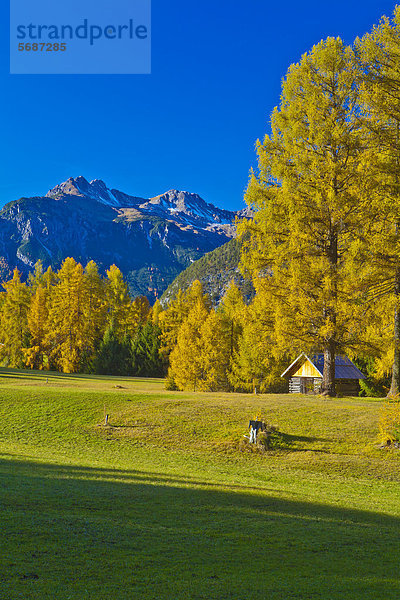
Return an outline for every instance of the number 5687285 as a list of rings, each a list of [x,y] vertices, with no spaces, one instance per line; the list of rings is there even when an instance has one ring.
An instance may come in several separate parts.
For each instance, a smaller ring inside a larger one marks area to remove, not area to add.
[[[44,43],[18,43],[18,50],[27,52],[31,51],[36,52],[38,51],[43,52],[49,52],[53,51],[55,52],[62,51],[60,52],[66,51],[67,47],[66,43],[48,43],[50,42]]]

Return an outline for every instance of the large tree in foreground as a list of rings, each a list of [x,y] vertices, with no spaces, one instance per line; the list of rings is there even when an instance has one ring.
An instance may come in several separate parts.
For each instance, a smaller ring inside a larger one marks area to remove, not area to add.
[[[323,352],[325,357],[322,392],[335,395],[335,355],[346,349],[356,347],[360,340],[360,325],[364,317],[362,302],[362,271],[355,277],[347,258],[361,221],[365,194],[362,163],[363,143],[362,129],[358,117],[358,87],[353,51],[339,39],[328,38],[303,56],[299,64],[292,65],[283,83],[280,107],[274,110],[271,121],[272,133],[266,136],[263,143],[258,142],[259,173],[252,176],[247,192],[247,202],[256,209],[254,220],[242,224],[242,229],[250,232],[250,239],[244,245],[243,264],[255,277],[264,278],[267,283],[259,287],[266,296],[272,319],[272,342],[283,350],[298,351],[303,350]]]
[[[360,66],[360,94],[363,110],[363,122],[370,142],[365,155],[369,170],[376,183],[375,192],[370,198],[369,209],[371,225],[362,251],[376,267],[370,297],[378,299],[384,305],[383,318],[385,312],[389,314],[392,324],[382,329],[391,332],[392,341],[388,355],[392,363],[392,380],[389,395],[397,395],[400,390],[400,7],[396,6],[392,20],[384,17],[378,26],[360,40],[356,40],[356,49]]]

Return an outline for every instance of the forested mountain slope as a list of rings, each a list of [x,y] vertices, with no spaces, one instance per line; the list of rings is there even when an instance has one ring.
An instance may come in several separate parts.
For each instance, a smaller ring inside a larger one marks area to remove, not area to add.
[[[231,281],[234,281],[242,292],[245,298],[249,299],[254,295],[254,290],[251,281],[245,279],[239,270],[240,252],[241,244],[235,237],[222,246],[206,254],[201,258],[193,263],[181,273],[176,278],[164,293],[161,299],[161,303],[165,304],[176,295],[180,288],[183,292],[190,287],[194,280],[198,280],[202,283],[204,291],[209,294],[214,304],[217,305],[225,293]]]

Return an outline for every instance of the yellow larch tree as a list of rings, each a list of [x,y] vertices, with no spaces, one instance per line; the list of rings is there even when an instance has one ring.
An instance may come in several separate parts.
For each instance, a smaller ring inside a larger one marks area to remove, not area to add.
[[[49,293],[42,285],[38,285],[31,299],[28,314],[28,324],[30,335],[30,346],[26,351],[25,355],[26,359],[26,366],[32,369],[49,369],[51,366],[48,359],[47,347],[45,341],[48,329],[48,303]]]
[[[105,285],[99,273],[98,267],[94,261],[90,261],[86,266],[83,275],[82,315],[83,325],[83,330],[82,334],[84,341],[84,345],[82,349],[82,366],[88,367],[93,359],[103,337],[106,326],[106,298]]]
[[[359,248],[359,257],[374,265],[370,298],[371,302],[378,300],[383,312],[381,316],[388,316],[383,340],[390,331],[390,342],[384,350],[385,361],[381,361],[382,365],[390,358],[392,377],[389,395],[396,396],[400,391],[400,69],[400,6],[396,6],[392,19],[384,17],[378,25],[361,39],[356,40],[355,45],[360,67],[360,92],[363,122],[369,142],[365,153],[368,169],[376,184],[368,206],[370,225],[363,239],[364,245]]]
[[[201,282],[196,279],[192,284],[189,289],[184,292],[179,289],[175,298],[171,301],[166,310],[158,314],[159,324],[162,332],[161,339],[161,354],[167,358],[174,348],[177,342],[178,333],[182,324],[187,317],[190,311],[196,304],[199,301],[208,313],[211,307],[211,302],[208,295],[204,294]]]
[[[151,314],[151,307],[148,299],[144,296],[138,296],[131,302],[130,307],[128,319],[128,334],[131,340],[138,334],[139,330],[144,327]]]
[[[168,373],[168,378],[174,382],[178,389],[182,390],[187,389],[191,389],[195,391],[200,387],[204,374],[204,365],[202,359],[201,331],[202,324],[207,320],[208,312],[200,298],[199,298],[189,312],[187,317],[180,326],[177,336],[177,341],[170,355],[170,367]]]
[[[276,390],[283,391],[284,387],[284,381],[280,379],[280,374],[283,370],[284,349],[274,341],[274,312],[271,308],[269,290],[265,294],[265,288],[269,283],[267,279],[259,278],[254,281],[256,288],[256,295],[250,304],[242,309],[239,316],[240,320],[241,330],[231,363],[230,378],[231,383],[235,390],[250,392],[257,390],[263,393]]]
[[[29,345],[29,332],[27,316],[30,300],[30,291],[26,284],[21,281],[21,276],[18,269],[14,269],[13,277],[10,281],[2,283],[5,293],[2,299],[0,319],[1,326],[0,331],[0,356],[3,361],[6,360],[9,366],[20,368],[24,366],[25,360],[25,356],[24,352]]]
[[[254,278],[264,278],[268,283],[264,290],[273,313],[274,343],[293,350],[324,352],[322,392],[335,396],[335,355],[357,346],[360,341],[368,307],[365,301],[365,283],[362,269],[358,269],[357,278],[353,277],[349,250],[362,225],[365,208],[368,203],[368,178],[363,160],[365,137],[359,118],[357,75],[353,51],[339,39],[329,38],[316,46],[295,65],[291,66],[282,85],[281,106],[273,111],[271,122],[272,134],[266,136],[263,143],[258,143],[259,173],[252,175],[246,196],[248,203],[256,209],[254,219],[242,225],[250,237],[244,244],[243,262]]]
[[[49,306],[49,326],[45,341],[49,349],[50,357],[60,371],[68,373],[77,372],[80,368],[85,347],[85,321],[84,308],[85,286],[83,267],[72,258],[66,258],[57,274],[58,282],[52,289]]]
[[[129,334],[132,328],[132,324],[130,320],[131,314],[131,300],[127,284],[124,279],[121,271],[116,265],[112,265],[106,272],[107,275],[105,284],[106,290],[107,314],[106,321],[107,319],[106,327],[111,327],[117,339],[121,341]]]
[[[221,314],[211,310],[206,319],[200,328],[199,350],[198,361],[202,375],[198,383],[198,389],[205,391],[228,391],[229,387],[228,374],[230,366],[230,359],[231,341],[229,333],[223,320]]]

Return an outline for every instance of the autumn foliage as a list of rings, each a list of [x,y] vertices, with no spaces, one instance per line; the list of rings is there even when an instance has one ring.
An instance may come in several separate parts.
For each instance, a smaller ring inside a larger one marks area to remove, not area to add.
[[[129,295],[127,285],[119,269],[114,264],[107,272],[106,277],[101,278],[96,264],[92,261],[84,268],[72,258],[66,258],[57,274],[49,268],[45,273],[39,262],[27,282],[22,282],[19,271],[15,269],[11,280],[2,284],[4,290],[0,295],[0,359],[3,365],[36,369],[55,369],[66,373],[102,370],[98,357],[106,335],[114,337],[116,344],[127,345],[129,355],[125,369],[126,374],[132,372],[132,344],[143,328],[151,311],[148,300],[140,297],[132,300]]]

